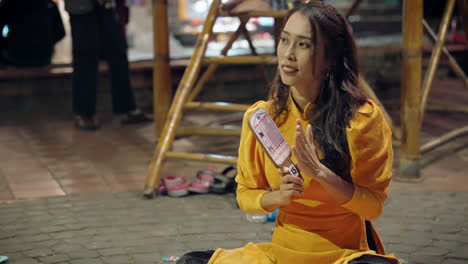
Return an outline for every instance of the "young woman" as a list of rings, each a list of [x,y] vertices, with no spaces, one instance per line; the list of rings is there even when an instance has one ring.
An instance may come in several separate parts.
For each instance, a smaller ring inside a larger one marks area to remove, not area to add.
[[[391,255],[386,255],[379,238],[369,221],[380,215],[387,195],[386,191],[392,176],[392,166],[393,156],[390,130],[378,106],[368,98],[358,86],[359,74],[355,42],[349,25],[343,16],[333,7],[319,0],[300,5],[292,10],[282,31],[277,49],[278,63],[277,75],[272,85],[271,100],[257,102],[245,114],[239,152],[237,183],[237,199],[241,209],[249,214],[268,213],[280,208],[271,243],[249,244],[242,248],[230,250],[218,249],[209,256],[208,264],[249,263],[316,263],[325,264],[358,263],[387,264],[400,262]],[[292,161],[297,164],[302,174],[302,179],[291,175],[286,167],[277,169],[262,148],[249,128],[248,120],[253,111],[259,107],[265,108],[270,112],[286,140],[293,148]],[[182,257],[181,263],[201,263],[202,253]],[[182,262],[191,257],[198,258],[199,262]]]

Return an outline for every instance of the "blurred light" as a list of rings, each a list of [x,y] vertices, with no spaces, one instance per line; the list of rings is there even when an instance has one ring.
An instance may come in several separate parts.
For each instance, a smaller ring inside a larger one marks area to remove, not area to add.
[[[2,30],[2,37],[5,38],[8,36],[9,32],[9,30],[8,25],[5,25]]]
[[[204,1],[197,1],[193,6],[194,10],[198,13],[203,13],[207,12],[208,8],[208,4]]]
[[[259,17],[258,20],[258,24],[261,26],[269,27],[274,25],[274,18],[272,17]]]
[[[258,18],[255,18],[253,17],[249,19],[248,23],[256,24],[260,23],[259,22]]]
[[[349,16],[348,20],[350,23],[353,22],[359,22],[361,20],[361,16],[359,15],[352,15],[350,16]]]

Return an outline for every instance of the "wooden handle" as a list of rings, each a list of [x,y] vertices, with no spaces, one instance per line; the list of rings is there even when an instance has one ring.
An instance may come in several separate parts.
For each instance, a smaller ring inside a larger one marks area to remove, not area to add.
[[[292,159],[288,159],[287,162],[281,167],[288,167],[290,174],[296,177],[302,178],[302,176],[299,170],[296,166],[291,160]]]

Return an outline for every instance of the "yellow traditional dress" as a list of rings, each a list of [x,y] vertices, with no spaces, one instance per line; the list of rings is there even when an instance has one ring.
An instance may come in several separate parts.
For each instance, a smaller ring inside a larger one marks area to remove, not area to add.
[[[271,243],[248,244],[242,248],[227,250],[218,248],[210,259],[208,264],[228,264],[232,263],[265,264],[277,263],[282,264],[346,264],[351,260],[365,254],[385,254],[384,249],[376,232],[372,231],[377,248],[377,252],[370,250],[366,235],[365,220],[371,220],[381,215],[384,201],[387,197],[386,191],[392,176],[392,166],[393,158],[391,132],[378,106],[369,99],[357,112],[346,131],[352,162],[351,174],[354,186],[353,198],[345,204],[338,204],[330,194],[317,182],[307,175],[303,175],[304,180],[303,184],[304,188],[303,197],[280,209],[277,219]],[[237,197],[240,208],[248,214],[269,213],[261,205],[261,197],[270,190],[278,190],[281,176],[262,148],[257,142],[255,135],[249,130],[248,119],[256,108],[261,107],[271,112],[273,106],[272,101],[260,101],[251,106],[244,116],[239,152],[237,184],[238,182]],[[289,100],[289,112],[279,128],[289,145],[294,145],[296,120],[301,119],[304,130],[308,123],[308,118],[296,105],[290,95]],[[305,108],[305,114],[313,106],[310,102]],[[385,255],[390,259],[399,262],[393,255]],[[297,162],[293,155],[292,161]]]

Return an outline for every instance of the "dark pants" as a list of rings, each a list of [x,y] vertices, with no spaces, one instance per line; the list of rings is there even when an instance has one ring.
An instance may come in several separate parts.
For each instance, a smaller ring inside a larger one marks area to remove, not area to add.
[[[70,15],[70,22],[72,30],[73,60],[73,110],[75,114],[85,117],[90,117],[94,115],[96,111],[98,72],[98,64],[101,57],[105,59],[109,67],[111,82],[111,92],[113,111],[116,114],[122,114],[136,109],[135,98],[131,87],[126,42],[125,37],[118,25],[115,10],[97,6],[91,13],[80,15]]]
[[[185,254],[177,261],[177,264],[207,264],[214,252],[214,250],[208,250],[204,251],[196,251]],[[379,256],[371,255],[364,255],[356,259],[350,261],[349,264],[393,264],[393,262],[385,258]]]
[[[176,264],[207,264],[212,255],[214,254],[214,250],[206,250],[204,251],[195,251],[184,254],[177,262]]]

